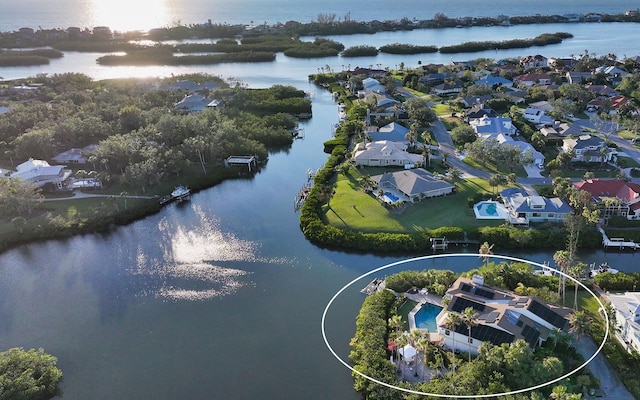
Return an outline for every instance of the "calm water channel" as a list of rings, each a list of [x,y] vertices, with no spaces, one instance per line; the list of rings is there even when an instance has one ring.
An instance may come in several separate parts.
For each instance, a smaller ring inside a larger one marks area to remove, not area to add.
[[[322,166],[326,159],[321,143],[329,138],[331,124],[337,121],[337,108],[328,94],[309,86],[305,77],[317,67],[297,65],[288,71],[280,62],[277,72],[254,66],[230,71],[235,76],[248,76],[247,83],[254,87],[287,82],[314,93],[312,120],[304,123],[304,139],[296,141],[289,151],[272,154],[266,167],[251,180],[229,181],[193,196],[189,204],[167,206],[162,212],[105,235],[90,235],[24,246],[0,255],[0,350],[15,346],[40,347],[57,356],[64,373],[64,399],[202,399],[219,398],[242,399],[356,399],[349,371],[339,364],[324,346],[319,326],[324,307],[336,291],[359,275],[396,259],[323,250],[309,244],[301,234],[292,203],[295,194],[306,181],[306,170]],[[368,283],[364,281],[343,293],[328,315],[328,336],[334,348],[345,358],[348,353],[348,342],[354,331],[355,316],[363,298],[358,289]],[[604,261],[623,271],[639,271],[640,255],[596,252],[582,253],[583,262]],[[471,257],[418,263],[411,268],[445,268],[461,271],[478,264],[479,259]],[[553,252],[520,252],[513,255],[541,262],[551,260]]]

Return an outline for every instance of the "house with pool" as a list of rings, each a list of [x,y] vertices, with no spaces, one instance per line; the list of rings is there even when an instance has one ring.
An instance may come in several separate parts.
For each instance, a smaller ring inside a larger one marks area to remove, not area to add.
[[[521,296],[507,290],[485,285],[482,276],[474,275],[472,279],[459,277],[443,296],[449,301],[436,317],[437,329],[442,338],[442,342],[445,348],[455,351],[477,353],[484,341],[498,346],[504,343],[511,343],[520,339],[525,340],[532,349],[541,346],[547,339],[554,329],[564,330],[568,325],[567,316],[572,312],[568,308],[552,306],[535,297]],[[469,329],[464,323],[452,328],[447,322],[450,313],[461,315],[469,306],[478,314],[469,336]]]
[[[381,193],[383,202],[392,203],[400,201],[411,202],[416,202],[426,198],[448,195],[453,193],[455,189],[454,185],[435,176],[426,170],[421,168],[417,168],[385,173],[384,174],[372,176],[371,179],[376,186],[377,191]]]
[[[566,202],[559,198],[549,198],[537,195],[531,195],[522,189],[518,188],[507,188],[500,192],[503,203],[508,212],[509,218],[509,223],[514,224],[527,225],[531,222],[564,222],[566,218],[573,210]]]

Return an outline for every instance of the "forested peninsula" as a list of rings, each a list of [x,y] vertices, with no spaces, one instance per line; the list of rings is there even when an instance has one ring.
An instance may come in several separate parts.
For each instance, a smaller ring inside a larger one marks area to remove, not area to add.
[[[35,240],[63,237],[81,233],[103,231],[160,210],[159,198],[171,192],[176,185],[187,185],[194,191],[212,186],[224,180],[251,176],[256,170],[248,171],[246,167],[225,167],[225,160],[231,155],[253,155],[259,164],[267,162],[269,152],[288,148],[295,139],[298,117],[311,117],[311,103],[304,91],[286,86],[276,86],[266,89],[249,89],[241,86],[231,87],[220,78],[206,75],[191,75],[164,79],[95,81],[82,74],[69,73],[31,78],[29,92],[17,94],[3,88],[4,102],[10,105],[8,112],[0,114],[0,144],[3,154],[0,165],[9,178],[0,180],[0,239],[0,249]],[[18,166],[30,160],[52,160],[57,155],[76,148],[79,158],[58,170],[64,181],[40,185],[12,176]],[[85,192],[85,196],[73,197],[73,182],[83,184],[74,190]],[[184,99],[196,100],[196,104],[188,103]],[[177,104],[190,104],[186,109]],[[196,113],[197,104],[203,105]]]

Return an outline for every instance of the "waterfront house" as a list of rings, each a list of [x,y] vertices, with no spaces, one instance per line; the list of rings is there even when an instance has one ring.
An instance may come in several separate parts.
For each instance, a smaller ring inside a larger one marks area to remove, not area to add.
[[[200,112],[208,108],[213,109],[217,108],[221,105],[221,101],[218,99],[209,98],[203,95],[199,94],[188,94],[180,101],[173,106],[175,110],[180,113],[191,113]]]
[[[409,129],[397,123],[392,122],[376,130],[371,131],[367,131],[366,133],[370,140],[374,142],[379,141],[385,140],[402,143],[409,146],[409,141],[406,136],[410,131]]]
[[[417,154],[413,154],[406,151],[408,146],[404,144],[386,140],[357,144],[352,159],[356,166],[389,166],[412,167],[419,166],[424,164],[424,156]]]
[[[401,194],[410,202],[415,202],[427,198],[447,195],[453,193],[455,186],[441,179],[436,178],[433,174],[421,168],[406,170],[391,172],[373,176],[371,178],[376,185],[376,190],[391,191]]]
[[[532,196],[522,189],[518,188],[508,188],[501,191],[500,194],[502,201],[509,213],[509,223],[523,224],[527,225],[532,222],[563,222],[572,211],[571,207],[560,198],[549,198],[537,195]]]
[[[444,347],[450,350],[477,354],[481,345],[485,342],[498,346],[507,343],[511,343],[519,339],[526,341],[532,349],[538,347],[545,342],[554,329],[564,330],[568,325],[566,317],[570,313],[569,309],[552,306],[534,297],[518,295],[510,291],[486,285],[482,276],[474,275],[472,279],[459,277],[447,291],[444,297],[449,300],[448,304],[436,318],[438,330],[443,339]],[[453,328],[446,323],[449,313],[461,315],[466,308],[471,308],[478,314],[470,331],[466,324],[462,323]]]
[[[20,179],[34,183],[37,187],[41,187],[48,183],[55,185],[58,189],[62,189],[66,180],[71,176],[72,171],[61,165],[57,165],[51,166],[47,161],[41,160],[34,160],[32,158],[18,165],[15,172],[11,173],[9,177]]]
[[[89,145],[83,148],[72,148],[61,153],[51,158],[51,160],[57,163],[66,164],[86,164],[88,155],[94,152],[98,149],[98,144],[92,144],[94,145]]]
[[[601,218],[607,219],[613,216],[620,216],[629,219],[636,219],[640,218],[640,184],[618,180],[592,179],[578,182],[573,184],[576,189],[585,191],[591,194],[592,199],[600,210],[600,214]]]
[[[611,303],[615,311],[615,322],[618,329],[616,333],[625,345],[628,352],[640,352],[640,292],[626,292],[623,294],[614,294],[608,293],[607,296]]]

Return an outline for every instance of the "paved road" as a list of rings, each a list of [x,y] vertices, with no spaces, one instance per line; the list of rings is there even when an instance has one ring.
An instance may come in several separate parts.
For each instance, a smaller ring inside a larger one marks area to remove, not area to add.
[[[600,388],[603,394],[603,399],[618,400],[635,400],[631,394],[622,383],[603,355],[600,353],[589,363],[588,368],[596,378],[600,380]],[[585,360],[591,357],[596,351],[600,344],[596,345],[590,337],[583,337],[579,342],[575,343],[576,349],[584,356]]]

